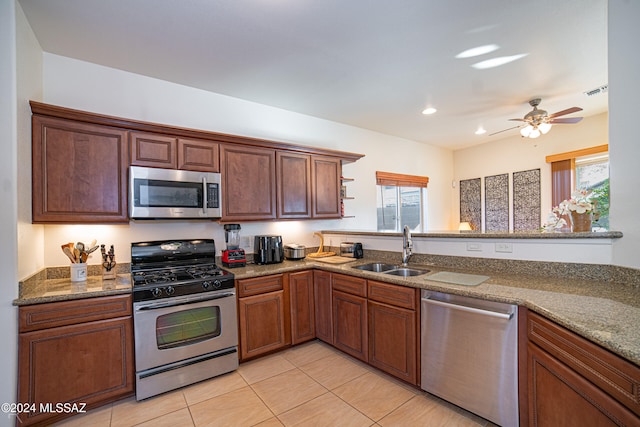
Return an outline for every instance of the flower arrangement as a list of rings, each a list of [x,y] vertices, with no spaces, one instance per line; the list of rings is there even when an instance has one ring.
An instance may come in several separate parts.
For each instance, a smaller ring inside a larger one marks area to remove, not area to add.
[[[562,201],[557,207],[554,207],[547,217],[547,221],[542,226],[542,232],[552,232],[560,230],[567,225],[567,223],[563,216],[570,215],[572,211],[578,214],[591,213],[595,213],[596,202],[591,200],[591,190],[586,190],[582,189],[573,192],[570,199]]]

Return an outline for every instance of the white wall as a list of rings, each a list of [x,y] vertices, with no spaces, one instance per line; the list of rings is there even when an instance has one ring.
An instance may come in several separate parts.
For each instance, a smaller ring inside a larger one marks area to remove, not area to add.
[[[0,339],[2,346],[0,353],[0,364],[3,368],[0,374],[0,402],[16,402],[17,342],[17,310],[12,305],[12,301],[17,295],[17,219],[17,156],[16,152],[17,142],[16,75],[16,26],[15,22],[16,8],[14,0],[0,0],[0,63],[0,140],[2,140],[2,156],[0,156],[0,198],[3,202],[3,207],[0,211],[0,234],[2,238],[2,249],[0,249],[0,269],[1,273],[0,286]],[[0,415],[0,426],[13,426],[16,419],[9,414],[4,413]]]
[[[637,113],[640,96],[640,85],[637,80],[640,75],[640,57],[633,53],[633,41],[640,40],[640,31],[637,20],[640,15],[640,1],[609,0],[609,21],[609,78],[610,82],[609,103],[611,200],[610,217],[611,228],[624,232],[624,237],[614,245],[613,264],[640,268],[640,197],[638,197],[638,188],[640,181],[640,146],[638,140],[638,128]]]
[[[242,224],[242,235],[246,237],[258,234],[281,234],[285,241],[317,246],[320,241],[311,232],[322,229],[343,229],[376,230],[375,170],[430,176],[428,214],[429,228],[436,230],[448,229],[452,222],[449,211],[451,193],[449,189],[452,176],[452,155],[450,151],[374,132],[159,80],[52,54],[44,53],[44,102],[71,108],[146,121],[247,136],[366,154],[364,158],[354,163],[345,165],[343,174],[356,180],[348,184],[348,192],[357,199],[345,201],[346,214],[356,216],[352,219],[321,221],[304,221]],[[222,227],[216,223],[206,222],[177,223],[165,222],[144,223],[136,222],[126,226],[66,226],[48,225],[44,227],[44,262],[45,266],[64,265],[68,262],[59,248],[63,242],[98,239],[100,243],[114,244],[120,261],[129,261],[129,244],[134,241],[188,237],[213,237],[221,250],[224,242]]]
[[[454,221],[459,222],[459,202],[460,198],[459,181],[467,179],[482,178],[482,202],[484,207],[484,177],[508,173],[511,186],[513,172],[535,169],[541,169],[541,195],[542,211],[541,220],[545,221],[547,212],[551,210],[551,166],[545,162],[545,156],[601,145],[608,143],[608,121],[607,112],[593,116],[584,118],[580,123],[571,125],[555,125],[548,134],[535,139],[522,138],[517,130],[512,130],[513,136],[454,152],[454,178],[456,182],[456,188],[452,190],[452,214]]]

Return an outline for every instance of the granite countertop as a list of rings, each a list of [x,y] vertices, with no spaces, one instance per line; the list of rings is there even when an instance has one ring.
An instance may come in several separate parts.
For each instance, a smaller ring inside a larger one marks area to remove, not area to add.
[[[467,231],[452,230],[446,231],[412,232],[412,237],[431,238],[481,239],[537,239],[550,240],[573,239],[618,239],[623,237],[623,233],[618,231],[594,232],[555,232],[525,231],[488,232],[476,231]],[[393,231],[387,232],[359,230],[323,230],[322,235],[330,235],[334,234],[360,236],[403,236],[402,232]]]
[[[410,264],[414,267],[430,269],[428,274],[406,278],[354,269],[353,266],[379,261],[375,259],[363,259],[337,265],[307,259],[298,261],[286,261],[282,263],[262,266],[252,265],[233,269],[236,278],[241,279],[314,268],[412,287],[515,304],[526,307],[548,318],[640,366],[640,288],[633,284],[619,283],[608,281],[515,273],[497,273],[487,270],[442,267],[428,264]],[[457,285],[428,280],[430,276],[441,271],[490,276],[487,280],[476,286]]]
[[[640,366],[640,288],[636,270],[613,277],[621,280],[607,279],[608,273],[598,274],[598,270],[607,270],[607,266],[588,265],[594,272],[591,278],[574,278],[572,269],[567,270],[572,274],[559,275],[549,271],[543,271],[539,274],[532,274],[530,269],[525,271],[517,269],[518,265],[531,266],[529,262],[516,264],[516,268],[500,269],[498,265],[448,265],[438,262],[430,263],[423,260],[410,266],[431,270],[427,274],[408,278],[354,269],[354,266],[378,261],[398,264],[396,257],[388,258],[377,254],[372,257],[356,260],[343,264],[329,264],[308,258],[296,261],[286,260],[280,264],[259,265],[249,264],[245,267],[229,269],[237,280],[297,271],[313,268],[406,286],[521,305],[544,316]],[[90,276],[86,282],[72,282],[68,278],[33,278],[20,284],[20,294],[14,305],[25,305],[126,293],[131,292],[130,275],[120,271],[115,280],[102,280],[101,276]],[[458,285],[429,280],[430,276],[442,271],[489,276],[487,280],[475,286]]]

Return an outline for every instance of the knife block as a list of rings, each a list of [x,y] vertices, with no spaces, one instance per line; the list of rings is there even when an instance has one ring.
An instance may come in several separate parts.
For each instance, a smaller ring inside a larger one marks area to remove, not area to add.
[[[117,262],[113,261],[109,263],[104,263],[101,265],[102,277],[103,280],[109,280],[116,279],[116,268],[115,270],[116,263]],[[107,264],[106,266],[104,265]]]

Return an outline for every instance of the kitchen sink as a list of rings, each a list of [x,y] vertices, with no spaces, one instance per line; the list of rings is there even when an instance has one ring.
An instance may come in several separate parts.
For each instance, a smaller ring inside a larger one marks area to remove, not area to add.
[[[406,277],[412,276],[416,276],[428,273],[430,270],[417,269],[413,268],[406,268],[402,267],[404,268],[398,268],[384,272],[384,274],[399,276]]]
[[[353,268],[366,271],[377,272],[387,272],[387,271],[396,269],[397,267],[394,265],[382,263],[368,263],[370,264],[366,264],[355,266]]]

